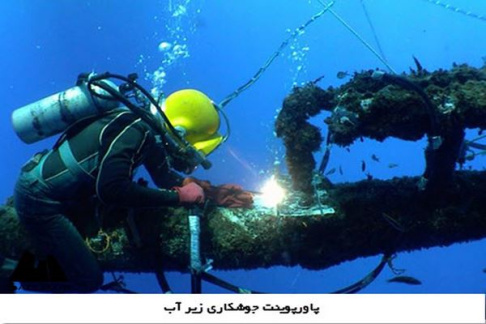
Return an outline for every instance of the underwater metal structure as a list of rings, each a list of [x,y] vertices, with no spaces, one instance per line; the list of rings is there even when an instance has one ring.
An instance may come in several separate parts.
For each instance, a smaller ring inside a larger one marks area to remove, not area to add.
[[[424,70],[411,72],[409,76],[401,76],[421,88],[430,99],[437,128],[433,131],[430,112],[425,107],[424,99],[414,89],[372,76],[373,71],[358,73],[347,83],[338,88],[320,89],[314,83],[296,89],[284,100],[284,107],[277,121],[277,130],[286,143],[292,143],[287,152],[290,173],[292,163],[300,162],[299,168],[309,164],[308,174],[291,174],[293,187],[298,190],[305,189],[315,163],[299,153],[298,149],[318,148],[322,143],[311,126],[304,126],[307,118],[322,109],[333,112],[326,122],[332,134],[331,142],[345,146],[362,137],[373,138],[380,141],[390,136],[414,141],[432,133],[442,139],[441,144],[426,151],[427,166],[423,177],[403,177],[385,181],[369,179],[355,183],[334,184],[324,181],[317,188],[326,192],[323,202],[334,212],[318,215],[301,209],[299,215],[277,213],[273,210],[210,208],[201,221],[201,254],[204,259],[212,259],[214,269],[255,269],[278,265],[291,266],[298,265],[311,269],[323,269],[359,257],[393,253],[474,240],[486,237],[486,206],[483,202],[486,189],[486,171],[455,171],[454,166],[463,151],[465,128],[486,128],[486,68],[477,69],[464,65],[456,65],[449,71],[441,70],[431,73]],[[73,215],[76,225],[82,230],[106,271],[153,272],[162,267],[167,270],[187,271],[189,259],[189,228],[187,219],[188,211],[183,208],[162,208],[142,211],[108,210],[110,223],[103,224],[104,238],[98,237],[94,219],[90,219],[88,211],[80,211],[78,217]],[[0,253],[17,259],[28,246],[10,202],[0,209]],[[283,133],[289,127],[305,131],[311,128],[310,135],[298,133]],[[284,127],[283,123],[302,123]]]
[[[311,183],[315,162],[311,154],[322,146],[322,139],[318,128],[307,122],[308,118],[322,111],[328,111],[332,113],[325,121],[329,131],[329,142],[342,146],[348,146],[358,139],[369,138],[380,141],[390,137],[411,141],[415,141],[427,136],[428,146],[425,151],[426,169],[418,185],[427,193],[431,195],[436,191],[442,192],[451,185],[456,163],[461,163],[468,148],[468,141],[464,139],[465,129],[486,129],[486,99],[484,91],[486,79],[486,67],[478,69],[463,65],[454,65],[450,71],[440,70],[431,73],[422,68],[416,59],[417,69],[411,71],[410,76],[387,74],[378,70],[373,70],[356,73],[350,81],[338,88],[329,87],[326,91],[311,83],[296,89],[285,100],[275,125],[277,136],[282,138],[286,147],[286,161],[295,189],[311,195],[313,191]]]
[[[214,269],[248,269],[265,268],[278,265],[289,266],[299,265],[311,269],[322,269],[360,257],[414,250],[436,246],[446,246],[454,243],[475,240],[486,237],[486,208],[482,194],[486,188],[486,175],[482,172],[465,171],[456,175],[454,190],[442,196],[442,201],[432,202],[417,190],[417,178],[407,178],[385,181],[371,180],[353,184],[337,185],[329,191],[330,205],[334,206],[336,213],[324,216],[312,215],[295,217],[259,214],[251,210],[244,210],[216,208],[201,221],[201,249],[203,258],[211,259]],[[90,234],[92,245],[105,271],[154,272],[160,269],[187,272],[189,263],[189,228],[187,220],[187,210],[181,208],[146,211],[136,216],[141,241],[133,240],[132,235],[126,224],[126,213],[120,213],[118,222],[107,224],[104,229],[110,239],[100,240],[95,231]],[[17,260],[23,251],[29,247],[12,207],[4,206],[0,218],[1,238],[0,253]]]

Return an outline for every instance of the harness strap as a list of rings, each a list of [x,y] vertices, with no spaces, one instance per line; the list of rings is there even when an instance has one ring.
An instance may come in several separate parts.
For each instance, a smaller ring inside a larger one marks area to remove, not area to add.
[[[50,155],[51,151],[44,150],[44,151],[37,153],[31,158],[30,158],[28,162],[23,165],[21,169],[22,173],[28,173],[35,177],[40,184],[46,185],[46,184],[42,176],[42,170],[44,163],[49,155]]]
[[[65,165],[68,170],[78,179],[82,181],[86,181],[92,180],[90,176],[81,166],[75,158],[73,154],[70,146],[68,140],[64,140],[62,144],[59,147],[59,154],[62,161]]]

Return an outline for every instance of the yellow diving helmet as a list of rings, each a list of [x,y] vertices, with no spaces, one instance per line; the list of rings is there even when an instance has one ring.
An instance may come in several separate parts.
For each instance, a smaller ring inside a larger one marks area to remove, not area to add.
[[[191,89],[184,89],[175,92],[168,96],[163,106],[163,110],[170,122],[177,130],[181,130],[186,140],[198,150],[207,155],[220,145],[224,138],[218,131],[220,124],[220,119],[219,114],[212,101],[203,93],[197,90]]]

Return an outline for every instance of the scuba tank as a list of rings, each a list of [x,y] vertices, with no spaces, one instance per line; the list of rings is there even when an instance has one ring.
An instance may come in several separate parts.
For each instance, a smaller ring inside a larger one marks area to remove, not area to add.
[[[178,171],[189,174],[199,165],[206,169],[211,168],[211,163],[201,152],[196,149],[174,128],[157,101],[152,96],[148,91],[136,83],[137,75],[132,73],[127,77],[107,72],[102,74],[80,74],[76,86],[17,109],[12,114],[12,122],[14,130],[20,139],[28,144],[33,143],[64,131],[81,121],[101,115],[118,108],[128,109],[147,123],[154,131],[158,139],[168,152],[169,164]],[[109,79],[115,79],[125,82],[118,86]]]
[[[95,74],[81,74],[75,86],[64,91],[54,94],[35,102],[14,110],[11,118],[14,130],[20,139],[25,143],[30,144],[60,133],[64,131],[70,126],[75,123],[86,118],[112,110],[120,106],[119,101],[115,100],[104,90],[100,87],[93,85],[88,89],[88,79]],[[117,90],[117,86],[112,82],[106,79],[101,81],[111,87]]]

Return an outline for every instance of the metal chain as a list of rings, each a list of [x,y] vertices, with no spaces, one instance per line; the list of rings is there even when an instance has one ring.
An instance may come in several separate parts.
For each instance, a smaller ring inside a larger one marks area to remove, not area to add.
[[[484,21],[486,21],[486,16],[477,14],[470,11],[465,10],[440,1],[434,0],[421,0],[435,5],[436,5],[454,12],[468,16],[477,19]]]
[[[247,89],[255,83],[267,69],[271,64],[282,52],[292,39],[293,39],[300,35],[305,29],[309,25],[320,17],[331,8],[335,1],[332,1],[329,5],[325,6],[323,10],[319,12],[312,17],[306,22],[295,30],[286,40],[284,40],[278,48],[259,70],[257,71],[251,79],[244,84],[238,88],[219,103],[219,105],[223,108],[233,99],[240,95],[240,93]]]

